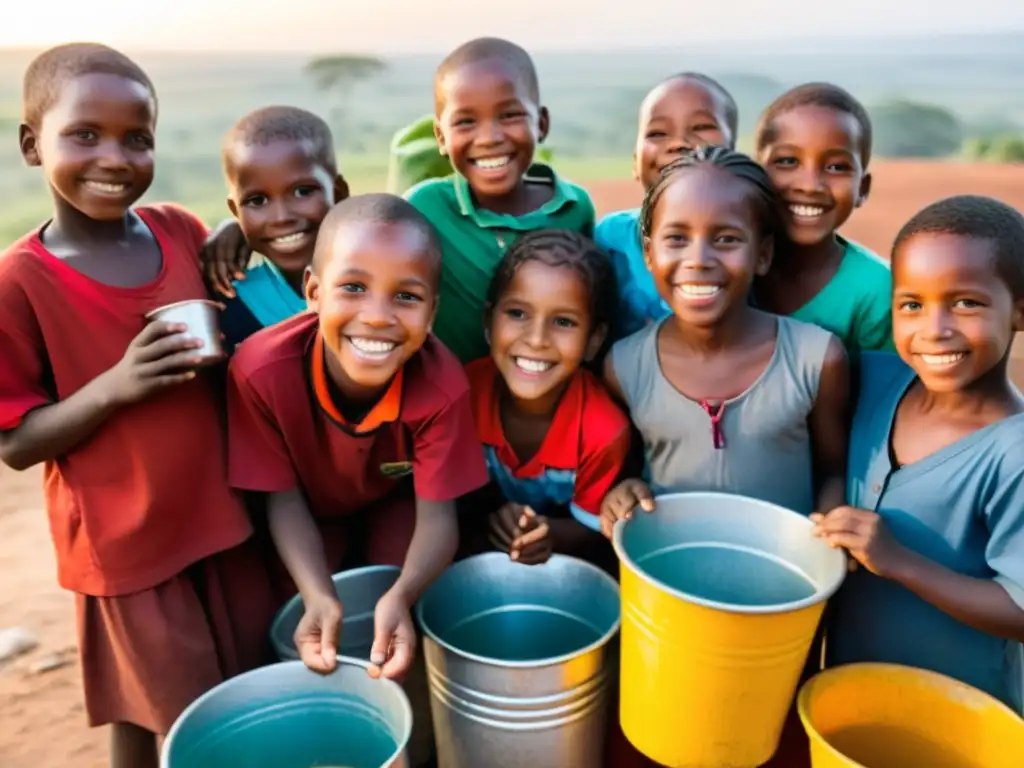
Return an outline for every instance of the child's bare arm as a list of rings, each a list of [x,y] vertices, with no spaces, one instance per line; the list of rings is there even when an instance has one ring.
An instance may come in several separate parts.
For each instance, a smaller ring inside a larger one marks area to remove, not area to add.
[[[414,531],[400,576],[393,588],[400,594],[408,606],[413,605],[440,574],[451,564],[458,546],[459,537],[455,501],[430,501],[417,498],[416,503],[416,521]]]
[[[603,377],[604,383],[609,392],[621,403],[625,403],[625,398],[622,389],[615,372],[611,352],[605,356],[603,367]]]
[[[23,470],[42,462],[63,456],[89,437],[113,412],[124,405],[142,400],[157,391],[192,379],[195,375],[189,368],[195,361],[195,350],[202,344],[183,334],[184,326],[152,322],[133,341],[120,362],[68,398],[30,411],[17,427],[0,433],[0,459],[13,469]]]
[[[319,597],[336,598],[331,571],[325,555],[323,540],[301,491],[297,488],[287,491],[270,494],[267,505],[269,528],[277,551],[307,605]]]
[[[826,512],[845,503],[845,483],[850,417],[850,375],[847,355],[840,341],[833,336],[827,350],[819,382],[818,395],[808,421],[812,447],[816,485],[815,510]]]
[[[817,533],[831,545],[844,547],[863,566],[878,576],[895,581],[954,618],[978,630],[1001,637],[1024,641],[1024,610],[1013,600],[1005,587],[995,580],[970,576],[956,572],[904,546],[892,535],[881,516],[871,511],[842,505],[825,515],[813,515]]]

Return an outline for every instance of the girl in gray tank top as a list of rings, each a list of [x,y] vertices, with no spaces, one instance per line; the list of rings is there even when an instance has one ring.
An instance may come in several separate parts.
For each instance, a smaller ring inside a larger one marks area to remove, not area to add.
[[[762,499],[805,514],[844,503],[849,376],[846,354],[838,338],[817,326],[759,311],[747,301],[752,280],[770,267],[773,239],[778,228],[778,202],[765,171],[747,156],[721,147],[695,151],[668,165],[645,199],[640,219],[646,259],[660,294],[671,305],[673,315],[617,343],[605,363],[606,380],[627,405],[645,443],[646,479],[626,479],[609,494],[602,508],[602,527],[607,534],[616,519],[627,517],[637,505],[649,511],[654,508],[653,495],[684,491],[720,491]]]

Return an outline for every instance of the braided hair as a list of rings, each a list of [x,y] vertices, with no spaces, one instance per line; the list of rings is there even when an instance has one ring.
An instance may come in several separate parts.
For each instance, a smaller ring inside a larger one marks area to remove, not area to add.
[[[549,229],[528,232],[512,244],[506,252],[490,284],[487,299],[487,307],[494,308],[513,279],[517,270],[528,261],[534,260],[551,267],[568,267],[574,269],[582,278],[588,288],[591,330],[609,322],[611,310],[616,304],[615,276],[609,256],[590,239],[574,231]]]
[[[761,236],[774,236],[781,227],[781,205],[770,178],[764,168],[749,156],[726,147],[704,145],[684,152],[681,156],[664,167],[657,182],[647,191],[641,208],[640,219],[641,234],[645,237],[651,236],[654,210],[660,198],[673,179],[679,174],[689,169],[708,167],[715,167],[727,171],[750,186],[752,199],[755,204]]]

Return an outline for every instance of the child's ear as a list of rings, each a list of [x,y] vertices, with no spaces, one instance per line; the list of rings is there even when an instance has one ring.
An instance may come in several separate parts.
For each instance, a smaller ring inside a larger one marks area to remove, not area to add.
[[[648,236],[642,236],[642,245],[645,265],[650,272],[652,265],[651,248],[651,238]]]
[[[493,318],[493,306],[490,304],[485,304],[483,315],[483,323],[485,340],[489,348],[491,344],[491,326]]]
[[[226,199],[226,203],[228,208],[230,212],[235,219],[239,218],[238,207],[233,197],[229,195]]]
[[[336,204],[346,199],[350,196],[350,191],[349,186],[345,178],[341,174],[337,174],[334,179],[333,184],[333,202]]]
[[[758,276],[765,276],[770,269],[773,258],[774,248],[774,237],[768,236],[763,239],[759,249],[757,262],[755,266],[755,274]]]
[[[1014,302],[1013,313],[1013,327],[1016,332],[1024,331],[1024,299],[1021,299]]]
[[[538,143],[543,143],[546,139],[550,131],[550,114],[547,107],[541,106],[539,110],[538,119]]]
[[[314,272],[311,266],[307,266],[303,275],[303,292],[309,309],[315,312],[319,312],[319,290],[320,286],[318,277]]]
[[[605,323],[601,323],[592,332],[588,341],[585,353],[585,360],[590,363],[602,348],[608,333],[608,325]]]
[[[41,165],[41,160],[39,152],[37,139],[34,131],[28,124],[21,124],[19,127],[19,145],[22,156],[27,165],[33,167],[37,167]]]
[[[433,129],[439,152],[443,156],[447,156],[448,152],[444,135],[440,122],[435,118],[433,125]]]
[[[867,201],[872,185],[872,177],[870,173],[865,173],[862,178],[858,192],[858,196],[854,207],[859,207]]]

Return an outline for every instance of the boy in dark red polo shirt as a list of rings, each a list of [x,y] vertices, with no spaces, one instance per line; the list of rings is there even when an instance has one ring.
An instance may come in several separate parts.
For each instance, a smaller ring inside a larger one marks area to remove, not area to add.
[[[385,677],[401,677],[413,660],[416,637],[408,608],[452,560],[458,541],[454,499],[487,483],[487,472],[475,431],[467,379],[455,356],[429,334],[437,306],[440,248],[428,221],[403,199],[389,195],[364,195],[341,202],[324,219],[304,288],[311,311],[255,334],[240,346],[231,364],[229,388],[230,479],[235,488],[268,493],[268,521],[275,546],[307,608],[295,635],[300,656],[309,668],[325,673],[334,668],[342,610],[331,581],[332,572],[353,563],[403,565],[397,584],[377,602],[371,660]]]

